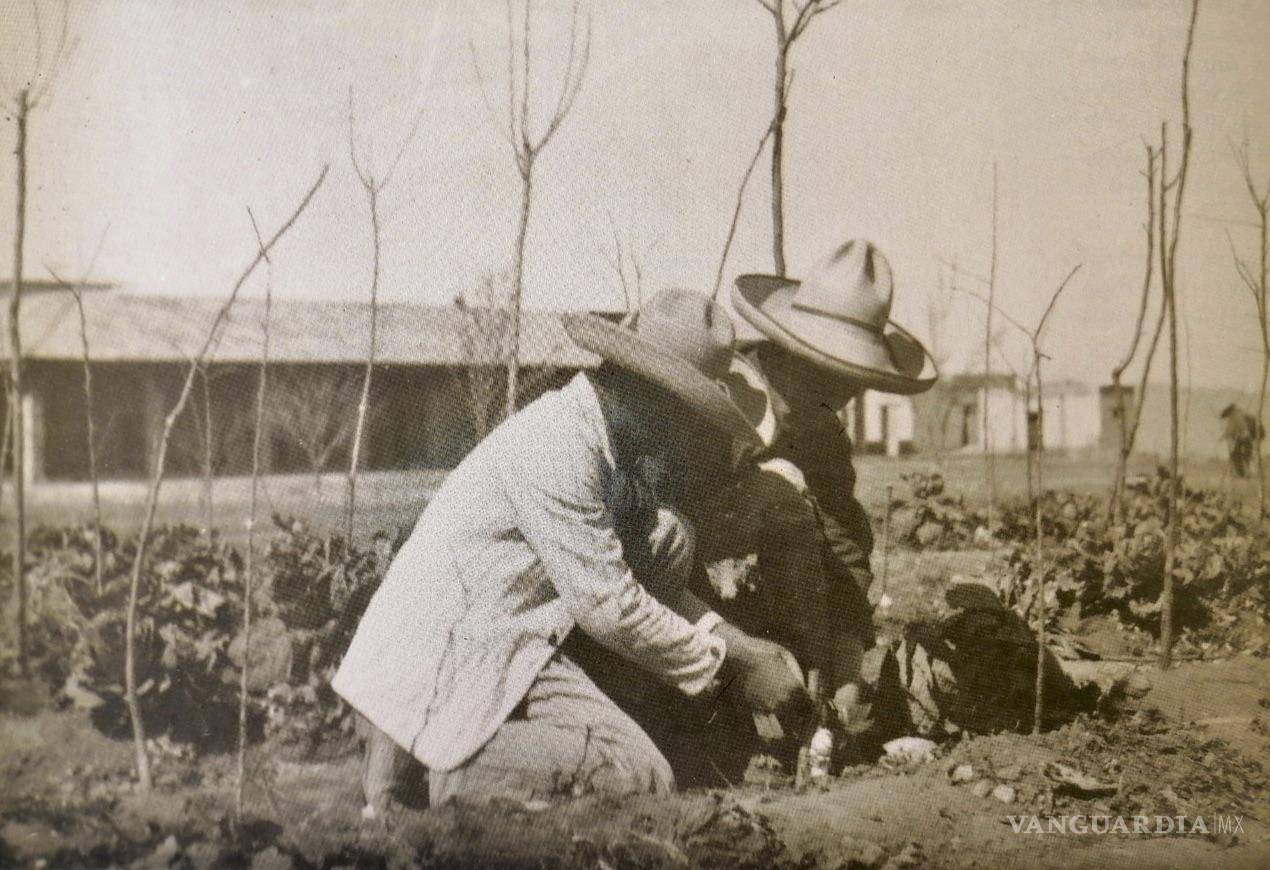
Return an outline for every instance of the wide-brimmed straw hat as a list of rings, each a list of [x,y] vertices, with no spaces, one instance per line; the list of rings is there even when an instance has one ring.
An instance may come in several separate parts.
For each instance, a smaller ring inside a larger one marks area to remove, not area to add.
[[[864,388],[900,394],[917,394],[933,386],[938,374],[934,361],[919,340],[890,319],[893,292],[891,267],[882,253],[866,240],[849,240],[820,261],[802,281],[767,275],[743,275],[737,278],[731,294],[735,310],[767,338],[821,368],[850,379]]]
[[[737,364],[734,352],[735,330],[726,310],[706,295],[672,287],[657,294],[619,324],[588,313],[565,313],[562,318],[566,330],[576,344],[668,391],[717,428],[746,445],[757,447],[763,443],[755,428],[728,395],[725,379]]]

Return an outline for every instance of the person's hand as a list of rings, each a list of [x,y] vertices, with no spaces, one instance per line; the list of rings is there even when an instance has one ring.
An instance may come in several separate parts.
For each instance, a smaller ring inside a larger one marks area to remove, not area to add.
[[[814,703],[803,682],[799,666],[787,649],[775,643],[748,635],[725,622],[715,629],[727,642],[726,656],[728,691],[747,708],[757,713],[776,715],[787,734],[800,735],[809,727],[814,717]]]

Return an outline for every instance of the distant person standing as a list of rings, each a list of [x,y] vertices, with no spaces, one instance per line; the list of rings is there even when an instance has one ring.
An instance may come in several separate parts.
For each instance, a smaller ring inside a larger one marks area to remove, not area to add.
[[[1254,453],[1265,434],[1264,426],[1250,414],[1233,404],[1229,404],[1219,415],[1223,421],[1222,440],[1227,442],[1232,470],[1236,477],[1247,478]]]

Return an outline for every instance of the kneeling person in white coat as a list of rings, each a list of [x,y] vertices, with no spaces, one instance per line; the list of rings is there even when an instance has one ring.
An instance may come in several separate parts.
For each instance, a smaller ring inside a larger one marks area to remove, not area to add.
[[[495,429],[453,471],[425,510],[368,607],[332,685],[373,727],[368,757],[384,758],[384,736],[427,766],[431,804],[458,795],[540,796],[570,785],[607,793],[666,792],[674,786],[670,767],[652,741],[558,647],[575,627],[691,696],[721,684],[737,702],[759,712],[778,714],[795,732],[809,721],[810,700],[779,645],[746,635],[723,621],[684,589],[692,557],[692,534],[678,514],[660,509],[646,548],[627,562],[614,519],[639,492],[640,467],[661,464],[670,474],[696,450],[744,450],[758,444],[754,431],[719,385],[732,359],[734,329],[725,311],[704,295],[672,289],[658,294],[622,327],[589,315],[565,315],[572,339],[605,358],[601,367],[534,401]],[[387,781],[370,768],[365,784],[369,809],[380,810],[386,800]]]

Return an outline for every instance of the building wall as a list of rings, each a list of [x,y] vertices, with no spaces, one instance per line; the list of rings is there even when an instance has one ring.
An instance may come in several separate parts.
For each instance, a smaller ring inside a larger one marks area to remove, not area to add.
[[[377,366],[373,375],[361,466],[368,471],[454,467],[501,416],[505,403],[505,373],[501,367],[475,370],[429,366]],[[357,365],[276,363],[269,366],[262,470],[268,473],[312,473],[315,460],[304,447],[327,447],[323,471],[346,470],[364,367]],[[96,363],[92,366],[98,471],[100,479],[139,479],[148,475],[166,414],[176,404],[187,370],[183,363]],[[89,468],[82,364],[69,361],[35,361],[28,363],[29,480],[88,480]],[[210,397],[213,475],[234,476],[250,474],[259,368],[252,365],[209,365],[206,395]],[[207,409],[203,381],[199,378],[173,431],[168,451],[167,474],[173,478],[202,475],[206,454]],[[523,369],[520,405],[563,383],[574,370]],[[474,409],[479,403],[487,410],[483,422]]]
[[[1116,449],[1120,444],[1120,425],[1116,412],[1116,397],[1109,386],[1098,389],[1071,382],[1045,386],[1044,442],[1047,449]],[[959,386],[955,377],[935,385],[929,392],[913,397],[915,446],[918,452],[932,452],[983,449],[980,435],[982,390],[979,385]],[[1183,419],[1181,447],[1184,454],[1197,457],[1225,457],[1227,448],[1221,440],[1220,412],[1231,403],[1253,412],[1256,396],[1249,391],[1202,388],[1181,391],[1179,411]],[[992,437],[997,449],[1003,452],[1026,450],[1028,426],[1023,396],[1001,386],[990,391]],[[1152,383],[1148,389],[1134,450],[1143,454],[1166,455],[1169,450],[1170,426],[1168,386]],[[1135,403],[1135,386],[1122,386],[1130,415]],[[1262,421],[1270,429],[1270,420]]]
[[[914,440],[914,409],[910,397],[867,391],[863,394],[864,406],[864,444],[877,445],[887,456],[899,456],[902,445],[911,445]]]
[[[1044,393],[1043,442],[1046,449],[1079,449],[1098,446],[1101,429],[1101,409],[1098,394],[1093,390],[1083,385],[1067,384],[1046,385]]]

